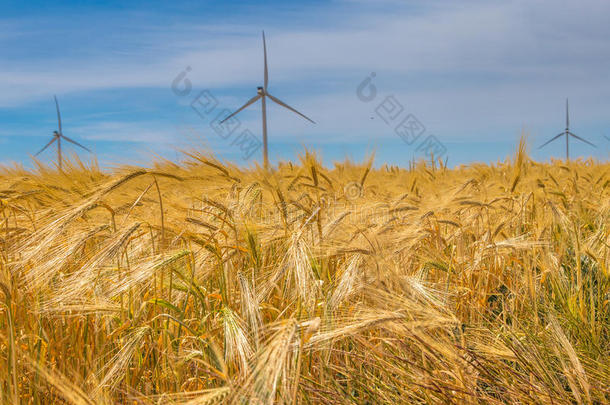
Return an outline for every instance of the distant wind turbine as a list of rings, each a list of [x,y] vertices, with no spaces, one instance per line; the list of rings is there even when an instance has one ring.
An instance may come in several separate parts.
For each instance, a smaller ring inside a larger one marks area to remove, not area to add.
[[[58,166],[60,170],[62,166],[61,143],[62,138],[69,142],[74,144],[87,151],[92,154],[91,150],[70,138],[62,134],[62,126],[60,112],[57,98],[54,96],[56,106],[58,122],[58,130],[53,132],[53,138],[39,151],[34,155],[37,156],[50,146],[52,143],[57,142],[57,146]]]
[[[566,142],[566,160],[569,160],[569,137],[571,136],[577,139],[594,147],[597,147],[594,144],[570,132],[569,127],[569,108],[568,99],[566,99],[566,128],[564,132],[562,132],[543,144],[538,148],[540,149],[562,136],[565,136]]]
[[[267,92],[268,83],[268,74],[267,57],[266,44],[264,31],[262,32],[264,53],[264,87],[257,87],[257,95],[252,98],[241,107],[230,115],[220,122],[221,124],[237,114],[244,109],[260,99],[262,100],[262,119],[263,141],[263,149],[264,167],[268,168],[269,163],[268,158],[267,121],[266,116],[266,97],[283,107],[299,115],[309,121],[315,124],[315,122],[311,119]]]

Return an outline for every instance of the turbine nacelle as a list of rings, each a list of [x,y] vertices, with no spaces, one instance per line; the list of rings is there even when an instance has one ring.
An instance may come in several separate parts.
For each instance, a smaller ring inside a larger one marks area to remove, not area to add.
[[[221,124],[228,120],[250,105],[261,99],[262,104],[263,142],[263,151],[264,167],[268,169],[268,156],[267,133],[266,108],[266,99],[268,98],[275,103],[299,115],[305,119],[315,124],[315,122],[295,109],[267,92],[268,82],[268,76],[267,55],[264,30],[262,34],[263,38],[264,62],[264,86],[257,86],[257,95],[248,100],[244,105],[222,120],[220,123]]]
[[[569,106],[567,98],[566,101],[566,127],[564,132],[562,132],[549,140],[539,147],[539,149],[543,148],[543,147],[557,139],[565,135],[566,149],[566,160],[569,160],[569,138],[572,137],[584,143],[586,143],[596,148],[596,145],[586,140],[571,132],[569,128]]]
[[[52,144],[57,141],[57,150],[58,166],[61,171],[62,165],[61,142],[62,139],[75,145],[91,153],[93,153],[89,149],[72,139],[62,134],[62,128],[61,117],[58,102],[56,97],[54,97],[56,106],[58,122],[58,130],[53,131],[53,138],[37,153],[33,156],[37,156],[45,150]]]

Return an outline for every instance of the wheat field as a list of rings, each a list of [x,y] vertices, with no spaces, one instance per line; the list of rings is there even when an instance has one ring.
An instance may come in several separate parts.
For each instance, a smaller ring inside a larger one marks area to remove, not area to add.
[[[40,164],[32,171],[17,167],[0,169],[0,300],[0,396],[3,403],[142,404],[300,403],[305,404],[601,404],[610,402],[610,163],[590,160],[535,162],[528,157],[523,139],[512,157],[503,162],[448,168],[440,161],[421,161],[407,169],[383,165],[373,169],[373,158],[359,164],[348,161],[326,168],[314,154],[305,150],[297,163],[280,163],[274,171],[224,164],[204,152],[188,151],[179,163],[159,160],[148,168],[123,166],[107,171],[74,159],[60,170]]]

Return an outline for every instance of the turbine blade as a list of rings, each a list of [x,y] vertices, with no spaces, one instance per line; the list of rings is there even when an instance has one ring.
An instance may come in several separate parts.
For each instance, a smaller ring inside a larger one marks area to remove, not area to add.
[[[610,137],[609,137],[605,135],[604,134],[604,138],[609,141],[610,141]]]
[[[81,144],[66,136],[62,134],[60,136],[65,139],[65,140],[74,144],[89,152],[89,153],[93,153],[91,150]]]
[[[273,96],[267,93],[267,96],[276,103],[283,107],[288,109],[299,115],[309,121],[315,124],[315,122],[311,119],[285,103]]]
[[[45,150],[54,142],[57,140],[57,137],[54,136],[52,140],[47,143],[41,150],[37,152],[34,156],[37,156]]]
[[[569,105],[567,97],[566,100],[566,128],[569,128]]]
[[[263,30],[262,34],[263,38],[264,54],[264,88],[266,91],[268,84],[268,73],[267,54],[266,45],[265,34]]]
[[[562,132],[540,146],[539,149],[543,148],[543,147],[560,137],[566,134],[564,133],[566,132]]]
[[[570,132],[568,132],[569,134],[570,135],[577,139],[594,147],[598,147],[596,145],[574,134]]]
[[[220,120],[220,124],[224,123],[226,121],[237,114],[244,109],[255,102],[260,98],[261,98],[261,95],[260,94],[252,98],[241,107],[237,110],[221,121]]]
[[[58,97],[54,96],[56,106],[58,121],[58,127],[59,131],[58,131],[61,135],[62,131],[62,125],[61,120],[60,111],[57,98]]]

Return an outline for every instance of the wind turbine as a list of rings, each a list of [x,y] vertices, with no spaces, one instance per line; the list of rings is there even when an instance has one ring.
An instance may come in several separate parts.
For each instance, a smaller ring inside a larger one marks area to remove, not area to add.
[[[565,136],[566,142],[566,161],[570,160],[569,159],[569,137],[571,136],[577,139],[594,147],[597,147],[594,144],[570,132],[569,127],[569,108],[568,99],[566,99],[566,128],[564,132],[562,132],[543,144],[538,148],[540,149],[562,136]]]
[[[58,97],[54,96],[56,106],[58,122],[58,130],[53,132],[53,138],[39,151],[34,155],[37,156],[50,146],[52,143],[57,142],[57,146],[58,166],[60,170],[62,166],[61,143],[62,138],[69,142],[74,144],[87,151],[92,154],[91,150],[70,138],[62,134],[62,126],[60,112],[57,98]]]
[[[267,97],[274,102],[279,105],[299,115],[309,121],[315,124],[315,122],[308,117],[298,111],[272,95],[267,90],[269,80],[268,75],[267,56],[265,35],[263,30],[262,34],[264,54],[264,86],[257,87],[257,95],[247,101],[244,105],[220,122],[221,124],[237,114],[244,109],[260,99],[262,104],[262,119],[263,141],[263,149],[264,167],[268,168],[269,163],[268,158],[267,121],[266,114],[266,99]]]

